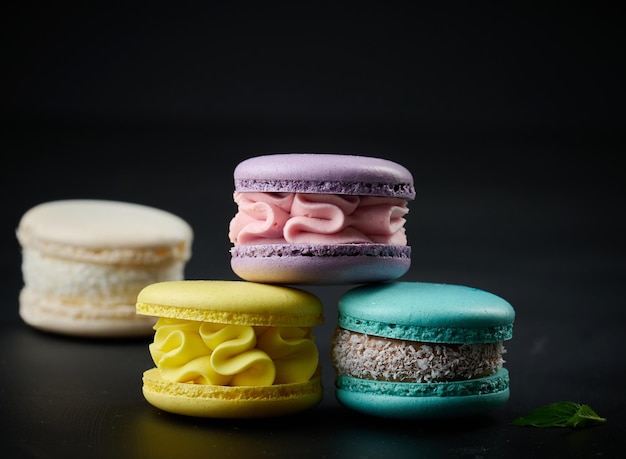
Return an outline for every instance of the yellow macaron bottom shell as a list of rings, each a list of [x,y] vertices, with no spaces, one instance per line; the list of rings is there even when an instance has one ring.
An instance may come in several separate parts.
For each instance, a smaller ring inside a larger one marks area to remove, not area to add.
[[[167,318],[160,318],[155,325],[154,342],[150,344],[149,349],[153,360],[164,379],[181,383],[239,386],[264,386],[305,382],[313,376],[318,366],[319,359],[318,350],[313,340],[311,327],[279,327],[226,324]]]
[[[164,411],[176,414],[196,417],[232,419],[239,418],[258,418],[288,415],[312,408],[322,401],[323,391],[319,368],[311,379],[305,382],[264,386],[226,386],[199,384],[180,383],[163,379],[157,367],[144,372],[142,392],[146,400],[152,405]]]

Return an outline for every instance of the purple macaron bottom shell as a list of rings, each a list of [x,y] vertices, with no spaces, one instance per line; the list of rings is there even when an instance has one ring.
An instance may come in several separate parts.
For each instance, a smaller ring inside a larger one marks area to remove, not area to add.
[[[364,414],[386,418],[425,420],[445,419],[472,416],[486,413],[498,408],[507,403],[510,394],[508,370],[502,368],[494,375],[470,380],[434,383],[413,383],[364,380],[343,375],[337,376],[335,393],[337,400],[345,407]]]
[[[231,267],[234,273],[244,280],[263,283],[296,284],[353,284],[396,280],[408,271],[411,261],[410,247],[378,244],[340,244],[334,245],[282,244],[267,244],[269,245],[238,246],[231,248]]]

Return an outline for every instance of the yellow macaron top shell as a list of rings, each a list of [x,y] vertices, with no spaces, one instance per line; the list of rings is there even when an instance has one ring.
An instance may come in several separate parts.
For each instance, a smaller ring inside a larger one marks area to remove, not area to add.
[[[314,295],[306,291],[290,287],[241,281],[200,280],[184,280],[155,283],[146,287],[138,294],[136,308],[138,314],[178,319],[227,324],[258,326],[308,327],[323,324],[323,308],[320,300]]]

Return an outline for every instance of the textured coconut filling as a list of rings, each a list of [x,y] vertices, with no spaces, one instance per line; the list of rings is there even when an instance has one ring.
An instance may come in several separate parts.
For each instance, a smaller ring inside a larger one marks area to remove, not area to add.
[[[454,344],[428,343],[382,338],[337,328],[332,339],[331,352],[332,365],[337,373],[363,379],[405,382],[432,382],[464,380],[492,375],[502,368],[504,362],[503,355],[506,351],[502,342],[479,344]]]

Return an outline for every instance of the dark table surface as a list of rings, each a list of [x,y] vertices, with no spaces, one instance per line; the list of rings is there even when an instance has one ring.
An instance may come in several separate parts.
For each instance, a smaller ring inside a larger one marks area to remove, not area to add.
[[[3,209],[0,238],[0,297],[3,303],[0,330],[0,449],[4,458],[297,457],[620,458],[626,448],[626,356],[624,352],[626,260],[623,157],[625,141],[622,17],[607,6],[532,9],[529,5],[444,7],[395,5],[310,7],[210,2],[201,10],[180,6],[143,8],[133,3],[75,8],[54,4],[32,8],[30,3],[14,3],[3,30],[2,164],[0,170]],[[351,286],[309,286],[323,301],[326,321],[316,330],[325,387],[323,403],[308,412],[283,418],[251,421],[196,419],[164,413],[146,403],[141,393],[141,373],[152,366],[148,350],[149,340],[87,340],[41,333],[26,326],[18,316],[21,253],[14,234],[22,213],[40,202],[69,198],[117,199],[166,209],[188,220],[195,232],[193,255],[185,272],[189,279],[236,279],[229,266],[228,224],[234,213],[232,171],[239,161],[259,154],[292,151],[353,153],[387,158],[404,164],[414,175],[418,197],[409,206],[406,229],[413,253],[411,270],[400,280],[455,283],[480,288],[504,297],[517,309],[513,339],[506,343],[512,395],[505,406],[485,416],[441,422],[401,422],[371,418],[348,411],[336,403],[328,351],[339,296]],[[581,429],[516,427],[510,421],[536,407],[565,400],[588,404],[608,422]]]

